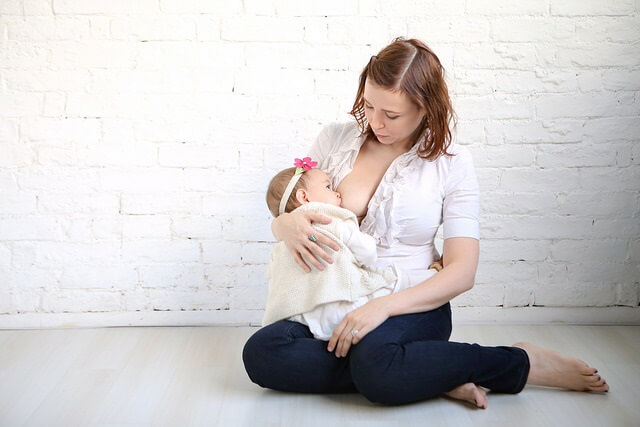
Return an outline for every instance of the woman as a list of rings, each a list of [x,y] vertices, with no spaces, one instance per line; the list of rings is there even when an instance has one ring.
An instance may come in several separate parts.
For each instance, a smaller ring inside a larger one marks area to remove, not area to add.
[[[445,394],[486,408],[487,396],[482,387],[505,393],[519,393],[526,383],[589,391],[608,391],[608,386],[595,369],[578,360],[525,343],[507,347],[485,347],[474,344],[448,342],[452,326],[449,300],[473,287],[479,254],[478,188],[471,158],[467,150],[451,143],[454,118],[442,67],[436,55],[420,40],[399,38],[373,57],[361,73],[358,91],[352,112],[356,122],[326,126],[308,154],[331,176],[333,186],[342,195],[342,206],[357,214],[361,229],[376,238],[378,250],[378,266],[394,265],[410,275],[415,286],[397,293],[374,299],[348,314],[336,328],[328,342],[314,339],[306,326],[291,321],[281,321],[260,329],[246,343],[243,353],[245,367],[252,381],[264,387],[285,391],[316,393],[359,392],[372,401],[387,404],[409,403]],[[280,215],[272,224],[273,236],[284,242],[301,268],[310,272],[310,265],[321,271],[332,259],[326,248],[339,250],[335,244],[319,233],[314,241],[308,238],[314,234],[311,222],[328,223],[328,218],[311,213]],[[438,256],[433,244],[436,231],[442,223],[444,240],[441,272],[425,275],[427,268]]]

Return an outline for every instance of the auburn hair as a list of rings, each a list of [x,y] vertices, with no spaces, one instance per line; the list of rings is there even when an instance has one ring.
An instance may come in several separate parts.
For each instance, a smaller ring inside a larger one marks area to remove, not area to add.
[[[421,140],[417,155],[430,161],[442,155],[453,155],[447,151],[452,141],[452,131],[456,125],[456,119],[445,80],[445,71],[435,53],[424,43],[416,39],[406,39],[399,37],[371,58],[360,74],[359,85],[354,104],[350,113],[355,119],[360,127],[361,135],[367,138],[375,138],[374,132],[365,117],[363,96],[366,79],[369,79],[378,86],[393,91],[400,91],[407,95],[414,104],[425,111],[425,116],[410,138],[413,146]]]

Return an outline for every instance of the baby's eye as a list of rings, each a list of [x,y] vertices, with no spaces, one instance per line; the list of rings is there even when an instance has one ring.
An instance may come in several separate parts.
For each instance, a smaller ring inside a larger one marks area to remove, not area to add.
[[[327,185],[326,187],[327,189],[331,190],[330,185]]]

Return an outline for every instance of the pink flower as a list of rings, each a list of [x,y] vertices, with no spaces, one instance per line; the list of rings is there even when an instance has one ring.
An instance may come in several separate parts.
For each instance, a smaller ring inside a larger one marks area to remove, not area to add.
[[[306,171],[311,169],[319,164],[315,161],[311,161],[313,160],[309,157],[304,157],[303,159],[295,158],[294,165],[296,168],[300,168],[305,170]]]

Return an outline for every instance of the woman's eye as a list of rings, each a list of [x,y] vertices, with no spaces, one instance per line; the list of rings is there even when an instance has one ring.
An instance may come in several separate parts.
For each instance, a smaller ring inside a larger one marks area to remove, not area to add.
[[[387,118],[391,119],[389,120],[394,120],[398,118],[400,116],[391,116],[387,115]]]
[[[368,105],[365,104],[365,108],[368,109],[372,109],[372,106]]]

